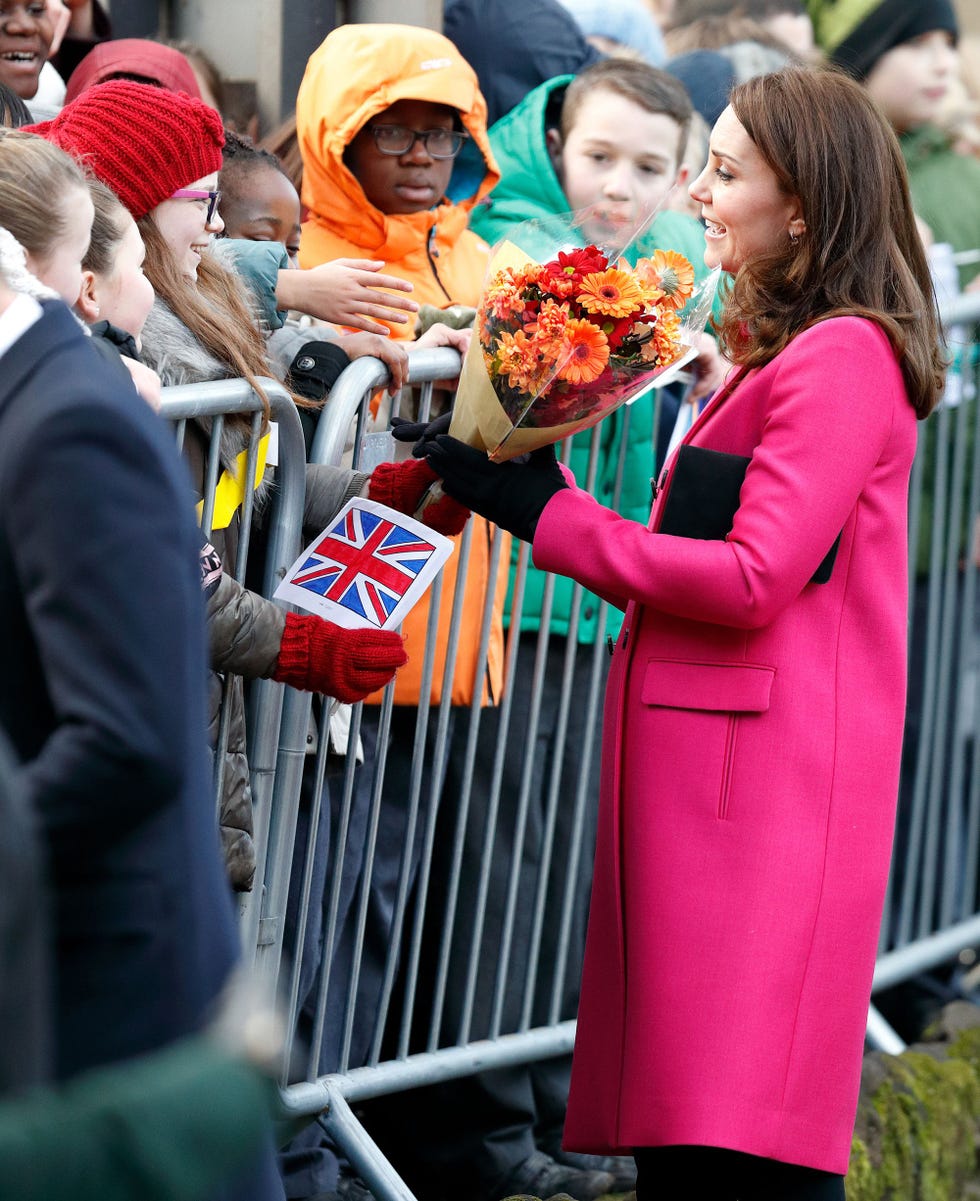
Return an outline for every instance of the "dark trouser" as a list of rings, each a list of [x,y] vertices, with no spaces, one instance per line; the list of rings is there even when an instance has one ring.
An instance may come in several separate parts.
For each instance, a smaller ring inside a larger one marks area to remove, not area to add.
[[[730,1201],[845,1201],[844,1177],[814,1169],[719,1148],[695,1146],[669,1146],[653,1148],[637,1148],[634,1152],[637,1168],[636,1201]]]
[[[284,1186],[278,1169],[275,1149],[270,1131],[258,1158],[240,1176],[235,1182],[225,1187],[216,1194],[212,1201],[243,1201],[281,1201],[284,1197]]]
[[[576,1016],[591,881],[598,799],[601,690],[591,725],[586,703],[593,667],[593,646],[578,646],[570,682],[565,681],[566,638],[550,637],[537,727],[533,739],[532,687],[538,634],[522,634],[508,729],[502,731],[500,709],[481,711],[467,820],[464,826],[450,970],[447,976],[441,1030],[443,1046],[457,1041],[466,1003],[468,964],[471,948],[478,947],[469,1039],[487,1038],[497,1015],[498,960],[509,939],[505,984],[500,995],[499,1032],[517,1030],[531,981],[531,1027],[548,1023],[556,974],[559,1019]],[[381,1140],[418,1195],[436,1195],[449,1182],[477,1197],[530,1156],[538,1144],[558,1142],[567,1100],[570,1062],[569,1056],[450,1081],[375,1106],[392,1138]],[[453,874],[461,770],[465,759],[469,715],[459,715],[440,813],[427,912],[440,917]],[[550,860],[536,967],[530,960],[536,902],[550,842]],[[567,897],[571,918],[564,966],[560,961],[559,935]],[[498,797],[492,788],[500,739],[507,739]],[[578,780],[587,754],[591,756],[576,832]],[[564,746],[559,750],[559,714],[563,698],[569,702]],[[480,907],[480,880],[486,854],[490,867],[485,903]],[[439,929],[428,943],[434,958],[427,977],[434,975]],[[516,903],[508,919],[508,899],[516,871]],[[603,684],[608,656],[600,647]],[[534,765],[525,782],[525,764]]]

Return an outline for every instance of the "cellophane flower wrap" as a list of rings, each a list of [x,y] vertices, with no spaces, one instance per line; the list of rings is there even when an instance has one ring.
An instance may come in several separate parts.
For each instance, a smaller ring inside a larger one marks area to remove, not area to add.
[[[450,433],[503,462],[591,427],[623,404],[672,379],[697,353],[697,338],[708,320],[717,282],[716,272],[695,289],[695,268],[685,257],[670,250],[658,250],[646,257],[629,257],[629,246],[608,250],[593,242],[581,244],[582,220],[572,213],[545,255],[534,257],[510,238],[494,247],[469,349],[463,364]],[[534,228],[524,244],[542,244],[542,229]]]

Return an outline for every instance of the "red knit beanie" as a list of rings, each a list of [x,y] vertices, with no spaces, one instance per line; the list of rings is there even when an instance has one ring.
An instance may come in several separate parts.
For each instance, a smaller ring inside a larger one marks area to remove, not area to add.
[[[116,80],[90,87],[64,108],[50,121],[24,127],[26,131],[42,136],[76,158],[117,195],[136,220],[178,191],[195,181],[218,171],[222,165],[223,127],[219,114],[197,98],[130,81]]]

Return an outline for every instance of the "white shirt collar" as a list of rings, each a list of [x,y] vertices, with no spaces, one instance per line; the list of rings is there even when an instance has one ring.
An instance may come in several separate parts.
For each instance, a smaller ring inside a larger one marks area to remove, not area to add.
[[[23,293],[16,293],[12,302],[0,316],[0,357],[6,354],[12,347],[43,315],[43,310],[37,300]]]

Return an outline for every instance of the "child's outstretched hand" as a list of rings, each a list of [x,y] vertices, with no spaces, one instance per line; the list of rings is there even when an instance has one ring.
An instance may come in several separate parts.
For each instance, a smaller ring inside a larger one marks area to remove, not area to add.
[[[419,310],[419,304],[408,297],[391,293],[409,293],[414,289],[410,282],[380,272],[385,265],[383,260],[337,259],[309,269],[287,270],[279,272],[276,293],[280,305],[338,325],[382,335],[389,334],[388,325],[403,325]]]
[[[299,614],[288,612],[286,616],[278,660],[272,678],[302,690],[322,693],[344,703],[356,703],[387,684],[408,659],[401,636],[393,631],[365,629],[346,629],[312,614]]]

